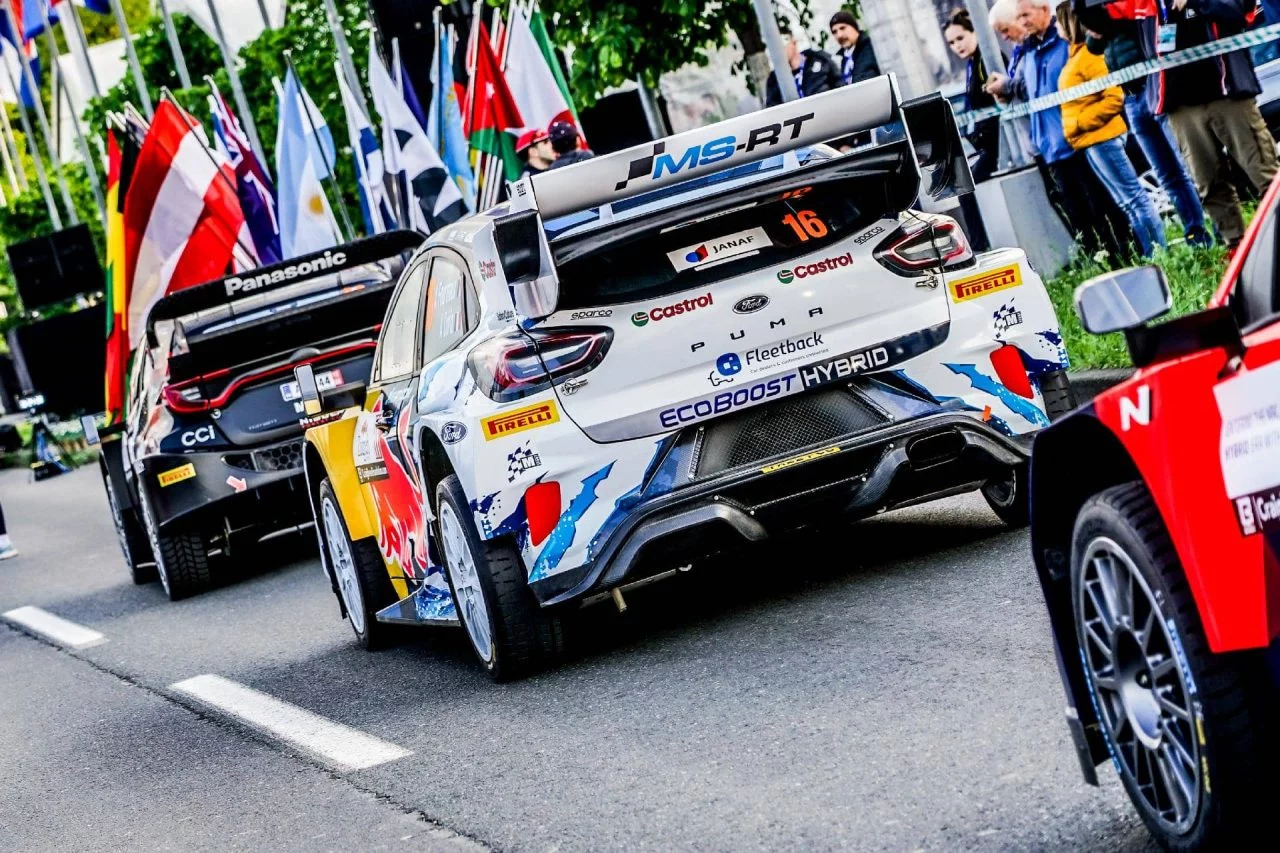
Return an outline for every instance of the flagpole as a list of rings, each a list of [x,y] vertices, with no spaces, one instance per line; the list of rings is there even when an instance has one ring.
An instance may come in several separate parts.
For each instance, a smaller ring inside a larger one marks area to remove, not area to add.
[[[19,55],[24,79],[32,96],[33,104],[59,189],[73,224],[79,224],[72,200],[61,172],[61,164],[53,139],[48,119],[29,59],[25,50],[20,45],[16,51]],[[13,10],[11,3],[6,0],[4,6],[11,30],[20,41],[23,32]],[[20,91],[15,89],[20,105],[22,100]]]
[[[71,46],[81,73],[85,78],[86,83],[93,97],[101,97],[101,92],[97,78],[88,54],[87,41],[74,3],[67,3],[60,14],[60,23],[65,40]]]
[[[313,147],[320,152],[329,176],[331,187],[335,194],[335,202],[340,211],[342,219],[347,229],[347,236],[343,239],[355,239],[355,231],[347,210],[340,188],[337,183],[336,176],[335,164],[329,162],[327,154],[324,150],[324,146],[318,144]],[[311,129],[312,137],[318,139],[318,131],[306,97],[302,97],[302,106]],[[291,57],[291,51],[285,50],[284,57],[288,68],[293,74],[299,85],[301,95],[301,80],[292,64]]]
[[[28,147],[50,218],[55,230],[62,230],[62,221],[52,194],[44,169],[44,164],[24,105],[23,105],[19,87],[14,78],[7,62],[0,60],[10,85],[17,96],[19,115]],[[22,31],[13,26],[12,32],[19,35]],[[11,9],[5,4],[6,11],[12,20]],[[18,52],[25,58],[25,52],[19,48]],[[0,111],[4,111],[1,104]],[[37,91],[37,102],[39,96]]]
[[[106,210],[103,193],[96,165],[93,160],[68,90],[64,84],[59,87],[60,75],[60,58],[47,9],[42,0],[28,0],[36,3],[39,7],[53,67],[52,93],[54,97],[53,108],[56,116],[60,116],[58,93],[59,89],[64,97],[71,117],[72,131],[81,153],[89,182],[99,211],[105,222]],[[73,225],[78,224],[78,216],[73,206],[70,212]]]
[[[119,31],[124,41],[126,51],[126,55],[145,116],[149,119],[153,116],[154,112],[152,103],[145,79],[140,66],[120,0],[110,0]]]
[[[257,6],[258,5],[265,29],[272,29],[267,9],[265,4],[265,0],[258,0]]]
[[[229,48],[217,9],[215,0],[206,0],[223,59],[224,66],[227,72],[242,124],[249,137],[249,142],[259,162],[266,162],[264,150],[259,139],[255,122],[247,101],[235,63],[234,57]]]
[[[334,0],[324,0],[326,13],[330,26],[333,31],[338,57],[349,87],[366,115],[371,115],[369,106],[364,96],[363,90],[353,62],[341,20],[336,7]]]
[[[168,43],[174,60],[180,83],[183,89],[190,89],[192,84],[184,54],[176,33],[168,5],[168,0],[159,0],[159,5]]]
[[[383,220],[381,206],[374,200],[372,184],[367,169],[367,164],[362,146],[358,144],[359,140],[359,129],[352,129],[350,116],[344,115],[348,128],[349,139],[352,143],[358,172],[358,179],[363,187],[367,206],[369,210],[369,220],[376,233],[382,233],[387,230],[386,224]],[[344,77],[340,62],[335,60],[334,67],[337,76],[340,80]],[[346,106],[344,102],[344,114]]]
[[[10,182],[16,196],[29,188],[25,173],[20,166],[20,150],[17,144],[13,129],[7,114],[7,109],[0,105],[0,128],[3,132],[5,137],[3,141],[5,150],[6,166],[8,170]],[[13,168],[18,163],[18,169]]]

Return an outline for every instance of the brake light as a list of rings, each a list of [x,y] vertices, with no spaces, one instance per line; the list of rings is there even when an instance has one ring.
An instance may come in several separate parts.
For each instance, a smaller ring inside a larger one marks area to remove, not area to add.
[[[200,377],[196,379],[181,383],[165,386],[163,390],[163,395],[166,408],[175,413],[190,414],[202,412],[213,408],[212,403],[204,398],[201,386],[206,377]]]
[[[482,343],[471,352],[468,361],[480,389],[496,402],[508,402],[526,397],[594,369],[604,357],[614,335],[611,329],[575,327],[571,329],[549,329],[498,337]]]
[[[874,254],[876,260],[893,271],[912,274],[932,269],[952,269],[966,265],[974,260],[974,255],[963,232],[955,222],[944,219],[915,219],[900,228],[881,244]]]
[[[1000,382],[1013,393],[1028,399],[1034,399],[1034,394],[1030,379],[1025,367],[1021,352],[1015,345],[1005,344],[990,353],[990,360]]]

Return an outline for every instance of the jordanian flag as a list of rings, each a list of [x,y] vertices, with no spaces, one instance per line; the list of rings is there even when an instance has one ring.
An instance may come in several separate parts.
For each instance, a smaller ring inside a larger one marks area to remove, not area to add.
[[[471,82],[471,96],[466,125],[469,143],[472,149],[501,159],[505,180],[514,181],[520,178],[523,166],[515,151],[513,133],[518,131],[524,124],[515,99],[512,95],[498,61],[490,45],[490,37],[484,23],[480,21],[476,47],[475,67]]]
[[[127,297],[124,230],[120,186],[122,155],[114,130],[107,130],[108,171],[106,205],[106,312],[107,318],[106,341],[105,402],[108,424],[120,423],[125,415],[126,379],[128,370],[129,340],[127,326]]]

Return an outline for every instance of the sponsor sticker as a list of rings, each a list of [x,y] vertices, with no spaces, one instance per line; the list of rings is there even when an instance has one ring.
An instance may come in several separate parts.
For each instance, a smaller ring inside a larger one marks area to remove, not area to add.
[[[986,295],[1020,286],[1023,282],[1019,266],[1015,264],[998,270],[949,282],[948,287],[953,302],[960,303]]]
[[[798,279],[803,279],[821,275],[836,270],[850,267],[854,261],[852,253],[846,253],[841,255],[806,264],[801,264],[787,270],[779,271],[776,277],[781,284],[788,284]]]
[[[486,281],[496,277],[497,273],[497,263],[493,260],[479,260],[478,265],[481,276]]]
[[[191,479],[196,477],[196,471],[193,463],[187,463],[187,464],[159,473],[157,477],[160,487],[167,487],[186,480]]]
[[[1007,333],[1010,328],[1020,325],[1024,322],[1022,313],[1012,299],[1007,303],[1001,305],[999,309],[993,312],[994,327],[998,335]]]
[[[181,442],[184,447],[191,447],[212,441],[216,438],[216,434],[212,425],[205,425],[183,433],[180,438]]]
[[[770,302],[769,296],[761,295],[754,295],[739,300],[733,307],[734,313],[741,314],[748,314],[757,312],[767,307]]]
[[[607,319],[613,316],[613,309],[593,309],[573,312],[570,316],[569,320],[596,319]]]
[[[481,424],[485,440],[489,441],[558,422],[560,418],[555,402],[550,400],[540,403],[511,412],[482,419]]]
[[[461,441],[466,437],[467,431],[466,426],[459,422],[447,422],[442,426],[440,437],[442,442],[447,445],[452,445]]]
[[[854,239],[855,244],[862,245],[868,242],[875,237],[884,233],[886,229],[882,226],[876,226]]]
[[[749,372],[755,373],[785,363],[819,355],[827,349],[821,332],[816,332],[797,338],[789,339],[770,345],[756,348],[745,352],[743,357]]]
[[[335,252],[327,251],[318,259],[284,267],[273,272],[252,276],[234,276],[224,279],[224,285],[227,296],[234,296],[238,293],[244,293],[277,284],[289,282],[301,276],[306,276],[344,266],[348,260],[345,252],[339,251]]]
[[[843,451],[840,446],[832,446],[786,459],[761,468],[761,473],[767,474],[786,469],[812,461],[838,454]]]
[[[385,479],[389,476],[385,461],[379,461],[355,466],[358,481],[361,485]]]
[[[1280,529],[1280,361],[1241,374],[1217,385],[1214,390],[1222,422],[1219,448],[1220,462],[1226,494],[1231,501],[1242,535],[1249,536]]]
[[[540,455],[532,449],[530,442],[526,441],[523,445],[516,447],[508,456],[508,482],[512,483],[523,474],[542,466]]]
[[[677,272],[704,266],[757,252],[763,247],[773,246],[773,243],[763,228],[755,227],[668,252],[667,256]]]
[[[706,294],[649,310],[634,313],[631,318],[634,325],[638,327],[644,327],[651,321],[655,322],[693,312],[701,308],[710,307],[713,303],[713,298],[711,292]]]
[[[337,421],[343,418],[345,414],[345,410],[337,410],[339,411],[327,412],[302,418],[298,421],[303,431]]]
[[[788,375],[734,390],[722,392],[711,397],[669,408],[660,412],[659,419],[664,428],[674,428],[680,425],[700,421],[778,396],[799,391],[796,374]]]

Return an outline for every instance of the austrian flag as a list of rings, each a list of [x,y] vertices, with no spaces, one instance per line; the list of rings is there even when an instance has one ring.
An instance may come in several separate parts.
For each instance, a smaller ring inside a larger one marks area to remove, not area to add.
[[[160,102],[141,148],[124,207],[126,274],[130,287],[128,327],[131,349],[136,347],[146,327],[146,318],[156,302],[169,293],[257,265],[249,247],[253,246],[237,194],[235,170],[226,159],[208,147],[194,119],[168,100]]]

